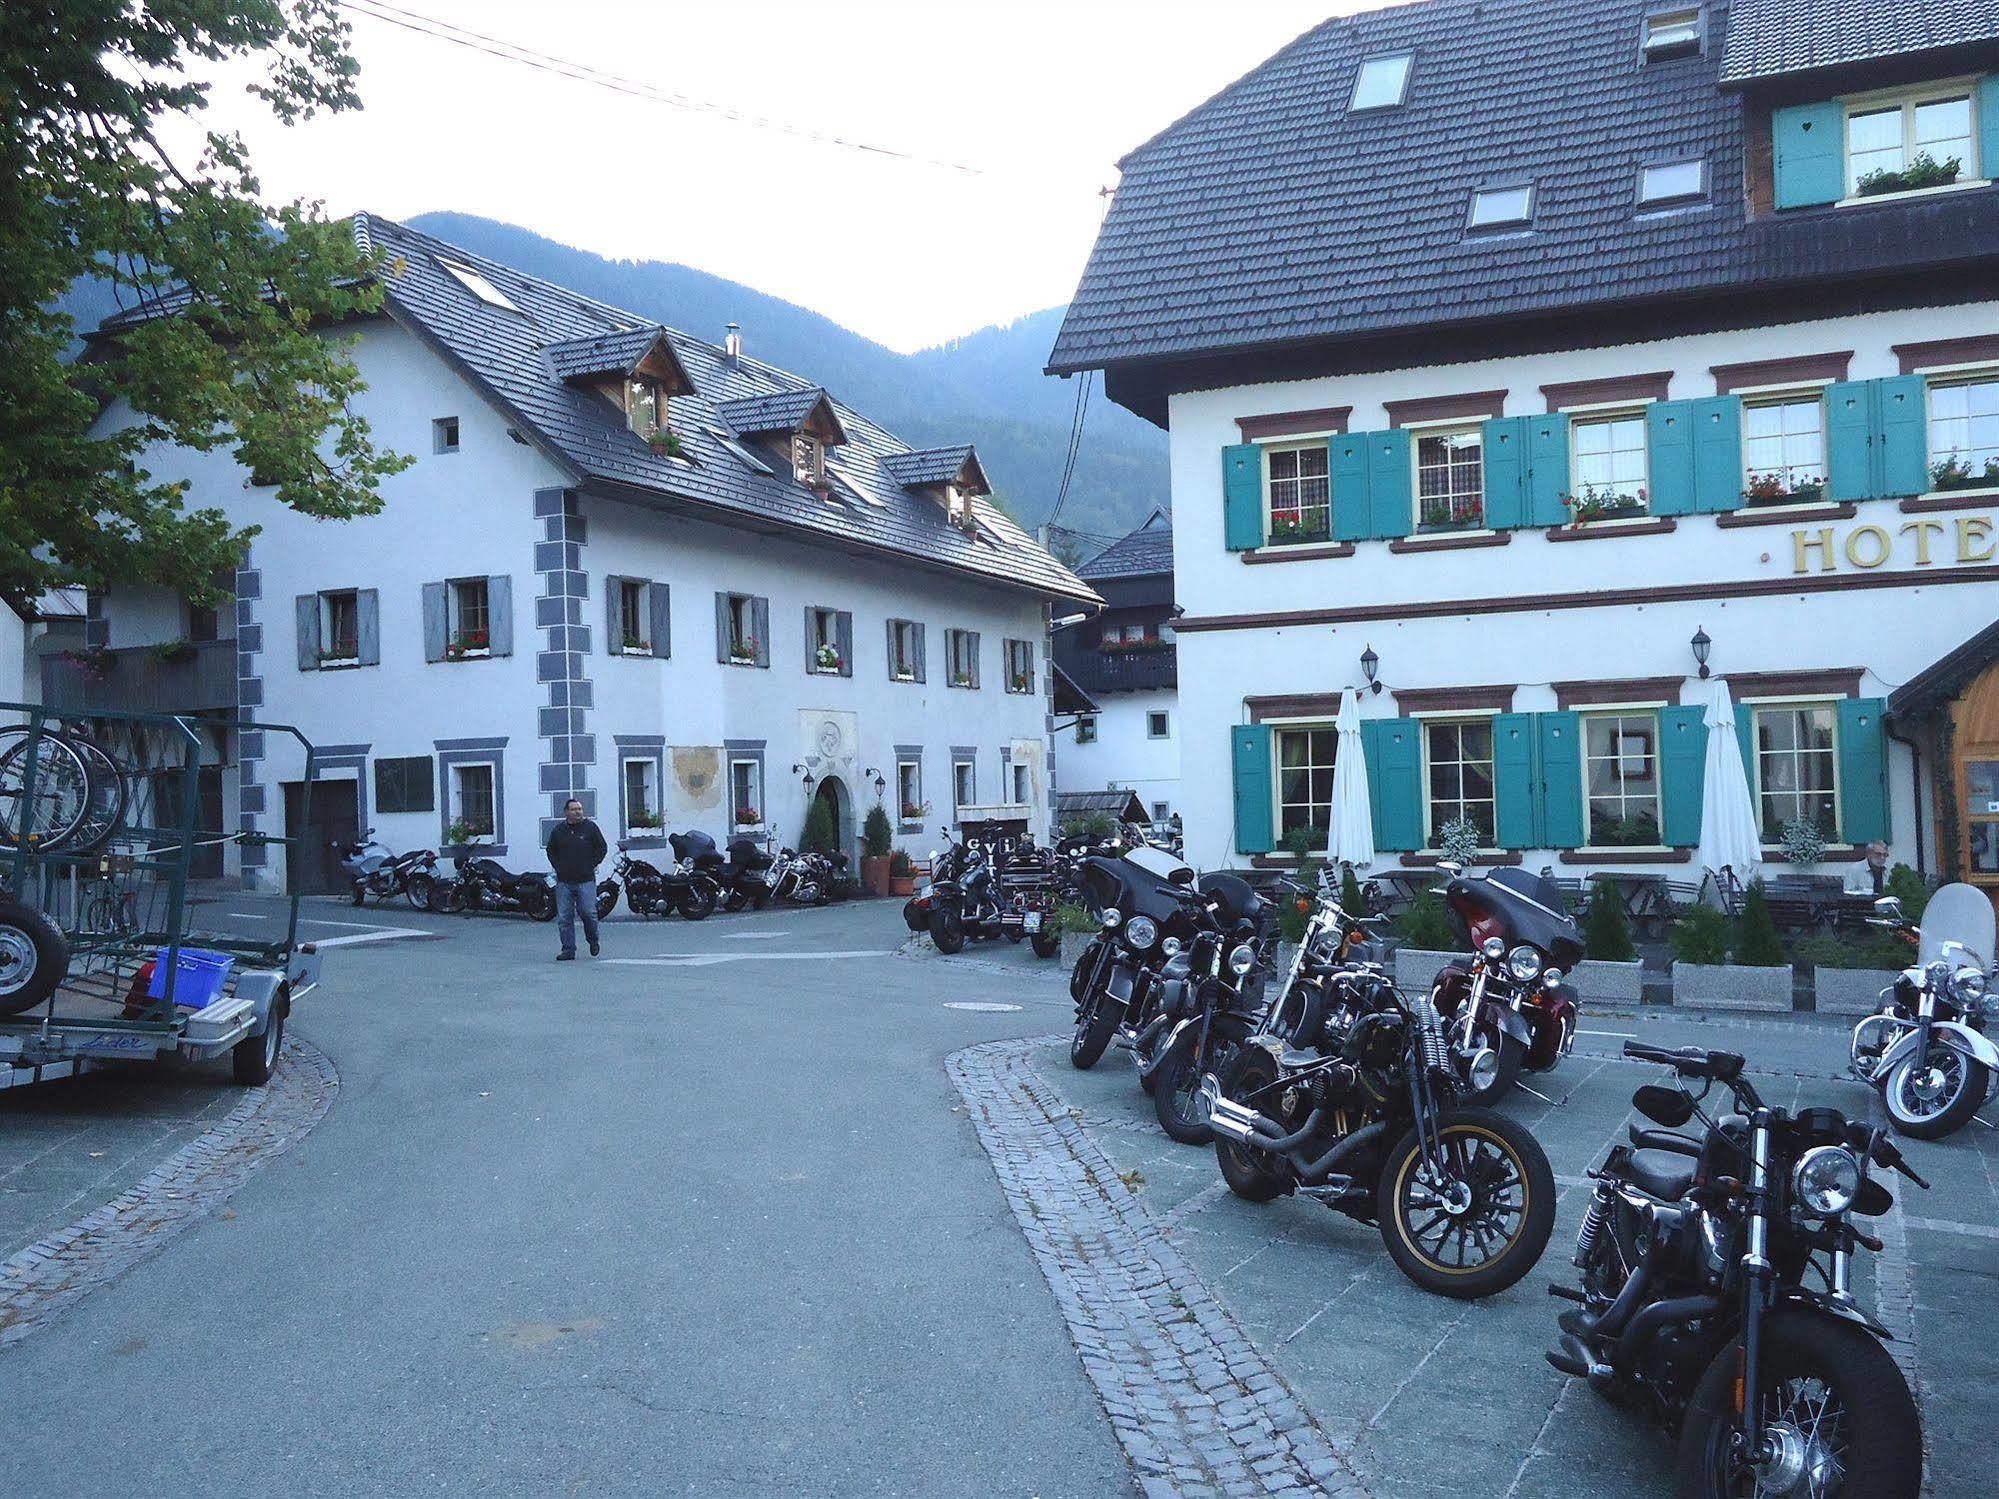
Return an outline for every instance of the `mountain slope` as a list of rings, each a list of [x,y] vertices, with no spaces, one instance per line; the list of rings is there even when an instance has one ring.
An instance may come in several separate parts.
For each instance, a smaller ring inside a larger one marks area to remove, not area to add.
[[[472,215],[437,211],[410,218],[411,227],[549,280],[718,343],[728,321],[742,325],[747,352],[821,383],[846,402],[917,446],[972,440],[1000,497],[1030,527],[1044,520],[1055,501],[1067,448],[1077,383],[1040,374],[1064,309],[1052,308],[906,357],[871,341],[813,311],[712,274],[670,262],[611,260],[552,240],[524,228]],[[1111,536],[1132,528],[1167,497],[1166,435],[1095,394],[1062,524]]]

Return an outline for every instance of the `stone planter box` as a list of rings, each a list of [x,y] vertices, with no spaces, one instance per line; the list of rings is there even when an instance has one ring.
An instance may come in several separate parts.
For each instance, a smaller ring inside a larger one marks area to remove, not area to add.
[[[1058,960],[1066,972],[1072,970],[1084,951],[1094,939],[1095,933],[1085,932],[1065,931],[1062,936]]]
[[[1878,970],[1844,970],[1819,967],[1814,972],[1815,1007],[1818,1013],[1861,1015],[1876,1013],[1883,1002],[1880,991],[1891,986],[1899,976],[1897,972]]]
[[[1585,1002],[1615,1003],[1634,1006],[1643,1002],[1643,961],[1620,962],[1600,960],[1582,960],[1568,978]]]
[[[1675,961],[1672,968],[1674,1006],[1682,1008],[1758,1011],[1790,1013],[1793,1009],[1793,969],[1788,965],[1777,967],[1696,964]]]
[[[1394,976],[1397,987],[1409,994],[1428,994],[1438,972],[1449,963],[1467,958],[1468,954],[1425,950],[1403,947],[1397,949],[1394,955]]]

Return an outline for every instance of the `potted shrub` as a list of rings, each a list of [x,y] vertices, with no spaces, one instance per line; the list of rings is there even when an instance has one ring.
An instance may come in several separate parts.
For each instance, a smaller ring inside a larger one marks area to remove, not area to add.
[[[1101,924],[1085,907],[1074,903],[1062,903],[1049,918],[1061,934],[1058,962],[1072,969],[1090,943],[1101,930]]]
[[[1635,949],[1622,894],[1614,881],[1600,876],[1591,887],[1583,925],[1586,955],[1571,978],[1584,1000],[1598,1000],[1635,1005],[1643,1001],[1643,965]]]
[[[906,850],[898,848],[892,851],[889,857],[888,882],[888,894],[905,897],[915,894],[915,884],[912,861]]]
[[[190,663],[196,659],[197,650],[194,644],[185,640],[175,640],[158,643],[152,647],[154,657],[164,665],[182,665]]]
[[[798,851],[829,855],[835,851],[838,839],[832,807],[825,799],[816,797],[811,802],[800,836]]]
[[[1827,842],[1815,819],[1797,818],[1785,822],[1781,832],[1781,844],[1787,861],[1795,866],[1810,866],[1823,861]]]
[[[1732,923],[1721,912],[1703,903],[1693,907],[1674,927],[1673,1002],[1676,1006],[1790,1012],[1793,1008],[1793,970],[1786,957],[1765,897],[1760,879],[1749,886],[1741,917]]]
[[[1436,888],[1421,892],[1397,921],[1394,928],[1399,944],[1395,953],[1395,980],[1407,992],[1427,994],[1439,969],[1469,951]]]
[[[863,851],[860,866],[861,885],[872,895],[885,896],[890,893],[890,851],[893,839],[893,830],[884,808],[878,803],[869,812],[864,822],[862,833]]]
[[[814,655],[815,670],[823,674],[838,674],[843,664],[838,648],[829,643],[818,645]]]
[[[668,457],[680,457],[683,450],[682,444],[677,436],[670,431],[662,428],[654,432],[648,439],[648,445],[657,456]]]

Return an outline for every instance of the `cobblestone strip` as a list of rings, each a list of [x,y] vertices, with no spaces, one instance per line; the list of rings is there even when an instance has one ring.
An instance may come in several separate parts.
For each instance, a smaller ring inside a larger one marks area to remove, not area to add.
[[[0,1262],[0,1348],[19,1341],[46,1326],[81,1297],[129,1270],[227,1200],[268,1158],[280,1154],[311,1130],[328,1110],[340,1083],[329,1058],[310,1044],[294,1038],[286,1040],[283,1055],[269,1085],[251,1092],[225,1119],[171,1156],[136,1185],[74,1223]]]
[[[1325,1494],[1360,1499],[1366,1492],[1307,1409],[1175,1249],[1061,1099],[1033,1072],[1027,1057],[1046,1037],[985,1043],[953,1054],[946,1062],[1012,1209],[1058,1302],[1080,1355],[1148,1499]]]

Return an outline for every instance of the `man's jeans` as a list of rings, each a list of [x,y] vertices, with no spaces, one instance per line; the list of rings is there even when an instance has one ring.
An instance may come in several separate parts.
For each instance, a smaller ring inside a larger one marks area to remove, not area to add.
[[[569,883],[557,881],[555,885],[560,951],[573,956],[576,950],[575,929],[577,915],[581,913],[586,941],[592,947],[598,946],[599,926],[596,908],[597,893],[594,882]]]

